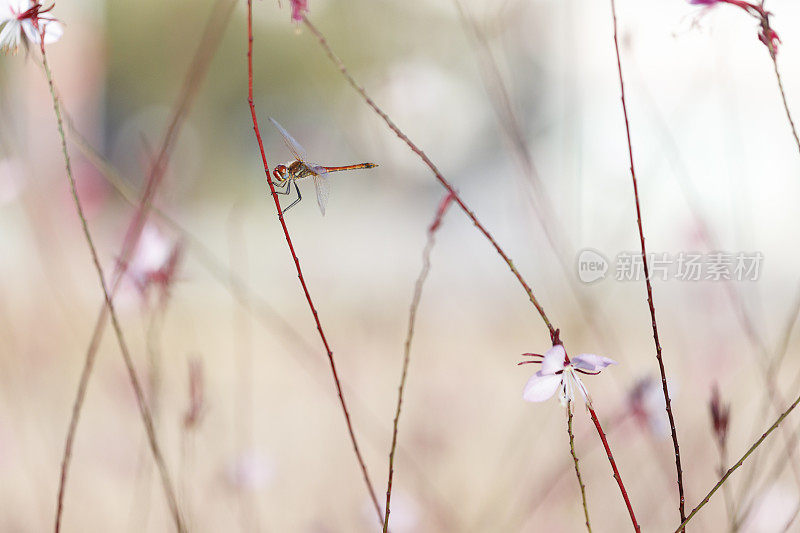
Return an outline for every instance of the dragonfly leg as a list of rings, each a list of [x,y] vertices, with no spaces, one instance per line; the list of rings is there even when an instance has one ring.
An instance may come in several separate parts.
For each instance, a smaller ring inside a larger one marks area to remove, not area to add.
[[[297,193],[297,197],[290,205],[283,209],[282,213],[285,214],[287,211],[301,200],[301,194],[298,186],[296,182],[297,181],[293,181],[296,193]]]
[[[291,182],[287,181],[283,183],[285,184],[279,185],[275,185],[275,190],[276,194],[288,195],[291,191]]]
[[[275,190],[275,194],[285,195],[289,195],[291,193],[292,189],[291,185],[293,181],[287,180],[282,183],[278,184],[274,182],[273,183]],[[284,211],[286,210],[282,210],[282,212]]]

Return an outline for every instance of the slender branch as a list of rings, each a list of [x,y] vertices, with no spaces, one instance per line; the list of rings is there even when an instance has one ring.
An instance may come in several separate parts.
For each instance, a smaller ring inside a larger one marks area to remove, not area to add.
[[[410,308],[408,328],[404,348],[404,356],[393,427],[392,440],[389,457],[389,470],[387,486],[383,533],[388,532],[392,486],[394,470],[394,460],[397,443],[399,421],[410,358],[410,353],[417,313],[421,298],[423,287],[429,273],[431,264],[430,259],[431,252],[435,243],[435,233],[438,229],[445,214],[453,199],[453,195],[449,194],[441,201],[433,221],[429,227],[427,241],[423,251],[423,265],[415,284],[414,292]]]
[[[525,291],[529,299],[536,309],[547,327],[551,336],[555,334],[555,330],[544,310],[534,295],[532,289],[519,272],[512,261],[490,233],[480,222],[475,215],[464,202],[449,182],[444,177],[426,154],[411,141],[376,103],[369,97],[364,88],[355,81],[340,58],[335,54],[325,38],[321,33],[305,16],[303,22],[315,36],[331,61],[335,64],[350,85],[360,94],[362,98],[384,121],[387,125],[425,164],[432,172],[439,183],[452,195],[454,200],[471,221],[490,243],[508,266],[511,271]]]
[[[776,56],[772,54],[772,59],[775,73],[781,97],[785,112],[791,128],[794,139],[799,151],[800,151],[800,141],[788,104],[777,62]]]
[[[217,0],[207,23],[184,82],[178,102],[171,121],[167,129],[158,155],[152,165],[146,186],[124,239],[118,262],[113,274],[109,294],[112,299],[127,269],[128,262],[138,243],[141,233],[151,209],[153,199],[166,171],[167,162],[181,126],[190,109],[214,52],[220,41],[235,4],[234,0]],[[104,333],[109,310],[108,305],[103,305],[98,314],[91,340],[87,350],[73,407],[67,435],[60,474],[56,523],[56,531],[60,526],[67,479],[78,424],[93,370],[97,352]]]
[[[779,427],[782,422],[795,408],[800,402],[800,395],[795,400],[776,420],[769,429],[760,436],[756,441],[733,466],[729,468],[725,474],[721,478],[693,510],[689,514],[675,531],[677,533],[684,531],[686,525],[697,513],[701,508],[705,506],[713,495],[725,482],[761,444],[773,431]]]
[[[723,488],[723,497],[728,523],[728,529],[733,532],[737,530],[736,523],[737,523],[736,516],[735,502],[733,501],[730,486],[726,485]],[[727,443],[723,442],[718,445],[719,460],[718,469],[718,475],[723,476],[725,471],[724,466],[727,463]]]
[[[765,468],[763,469],[761,483],[759,487],[755,487],[755,480],[753,474],[745,476],[740,484],[747,484],[746,490],[744,488],[736,501],[743,500],[748,491],[754,494],[746,504],[740,505],[740,509],[737,513],[736,518],[736,522],[739,526],[747,520],[748,516],[753,510],[757,501],[757,495],[764,492],[767,486],[772,483],[786,471],[786,460],[781,458],[775,462],[767,473]],[[789,449],[788,455],[791,456],[793,450],[796,450],[800,433],[800,425],[793,428],[781,428],[788,437],[786,445]],[[755,452],[748,471],[748,474],[754,469],[759,468],[760,463],[759,459],[766,455],[770,458],[770,445],[775,442],[766,444]],[[793,387],[792,390],[797,390],[797,387]]]
[[[641,250],[648,302],[658,365],[661,377],[662,387],[665,400],[666,412],[668,416],[675,455],[679,501],[679,511],[681,520],[685,520],[685,500],[683,478],[679,445],[668,388],[665,368],[662,356],[662,349],[659,338],[652,287],[650,280],[649,269],[637,182],[635,171],[630,128],[625,97],[625,93],[618,36],[618,25],[616,11],[615,0],[610,0],[614,33],[614,41],[621,93],[621,100],[625,124],[630,166],[637,217],[637,223],[641,246]]]
[[[634,530],[638,533],[640,531],[640,527],[635,516],[631,503],[615,462],[613,455],[599,420],[593,408],[587,405],[590,415],[599,435],[605,450],[613,472],[613,476],[619,487],[630,516]]]
[[[253,47],[252,14],[252,0],[248,0],[247,4],[248,12],[247,24],[248,44],[247,56],[248,68],[248,101],[254,130],[258,144],[267,180],[290,253],[295,264],[299,279],[329,361],[335,385],[345,419],[351,442],[371,499],[379,520],[383,525],[383,515],[358,444],[343,394],[332,351],[328,343],[317,312],[307,286],[287,228],[274,185],[272,181],[260,131],[253,96],[253,63],[252,59]]]
[[[45,51],[43,31],[41,45],[42,62],[51,94],[71,193],[100,283],[105,301],[105,307],[108,311],[129,376],[154,458],[160,473],[169,508],[178,531],[185,531],[173,485],[157,440],[152,415],[146,401],[144,392],[135,370],[105,279],[104,273],[93,242],[78,194],[67,147],[59,101]],[[60,531],[65,489],[66,471],[71,455],[71,444],[63,455],[55,524],[55,532]],[[78,419],[74,405],[72,418],[70,422],[69,434],[74,434]],[[85,394],[85,383],[82,378],[81,382],[84,387],[80,390]]]
[[[579,460],[577,456],[574,444],[573,421],[573,417],[571,401],[568,400],[566,411],[567,411],[567,429],[569,438],[570,452],[574,463],[574,467],[581,494],[582,504],[585,518],[585,522],[588,533],[591,533],[590,517],[587,503],[585,486],[583,482],[579,466]]]
[[[762,31],[765,37],[765,43],[767,47],[774,66],[774,70],[784,109],[798,150],[800,153],[800,139],[791,114],[778,65],[777,60],[777,50],[774,41],[767,35],[772,31],[769,25],[769,15],[764,11],[762,5],[761,16]]]

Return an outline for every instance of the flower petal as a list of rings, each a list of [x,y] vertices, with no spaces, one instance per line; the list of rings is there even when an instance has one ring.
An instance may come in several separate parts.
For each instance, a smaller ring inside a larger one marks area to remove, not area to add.
[[[574,392],[573,394],[571,383],[568,377],[564,376],[562,379],[562,383],[558,389],[559,395],[559,399],[560,403],[563,407],[567,407],[573,399]]]
[[[566,354],[563,346],[559,344],[552,347],[545,354],[542,362],[541,373],[543,375],[551,375],[564,369],[565,363],[565,358]]]
[[[24,19],[21,23],[23,29],[28,39],[35,45],[41,45],[42,36],[41,36],[43,30],[44,34],[44,44],[51,44],[59,40],[63,33],[63,27],[59,22],[52,20],[38,19],[39,30],[38,31],[31,19]]]
[[[617,364],[617,362],[609,358],[592,354],[581,354],[571,359],[571,364],[574,368],[591,372],[597,372],[608,366]]]
[[[18,21],[10,19],[0,31],[0,52],[15,54],[19,45],[20,33],[20,26]]]
[[[64,30],[63,25],[56,21],[48,21],[50,22],[40,20],[40,26],[43,26],[45,35],[44,40],[45,44],[51,44],[57,41],[62,37]]]
[[[31,19],[25,19],[20,22],[21,27],[28,39],[35,45],[39,45],[41,42],[41,38],[38,30],[35,28]]]
[[[569,377],[565,377],[565,379],[573,379],[575,384],[583,397],[584,401],[587,405],[591,406],[592,402],[588,390],[585,386],[582,381],[577,374],[573,372],[569,372]]]
[[[545,401],[552,397],[561,383],[561,375],[542,375],[540,371],[529,379],[525,386],[523,394],[523,400],[531,402],[540,402]]]
[[[29,0],[0,0],[0,24],[9,20],[15,20],[18,14],[26,11],[30,7],[28,1]]]

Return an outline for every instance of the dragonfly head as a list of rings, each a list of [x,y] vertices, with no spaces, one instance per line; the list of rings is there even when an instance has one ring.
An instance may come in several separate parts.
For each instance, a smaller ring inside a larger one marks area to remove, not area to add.
[[[276,166],[273,171],[273,175],[276,181],[280,184],[286,181],[288,177],[288,170],[286,166],[281,164]]]

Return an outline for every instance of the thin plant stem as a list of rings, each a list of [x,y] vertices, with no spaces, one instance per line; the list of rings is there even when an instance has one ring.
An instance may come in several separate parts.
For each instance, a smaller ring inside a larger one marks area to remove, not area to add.
[[[118,342],[145,428],[152,453],[160,474],[168,505],[178,532],[185,531],[173,485],[157,439],[153,419],[131,357],[105,280],[104,273],[97,254],[78,194],[67,147],[59,101],[45,51],[43,31],[40,47],[43,65],[52,98],[70,190],[99,280],[105,301]],[[60,531],[65,490],[66,470],[71,454],[71,447],[66,450],[62,459],[61,474],[55,524],[55,532]],[[69,433],[74,434],[78,418],[73,410]]]
[[[756,496],[764,491],[767,485],[773,482],[786,470],[786,461],[781,458],[773,464],[768,473],[764,475],[760,487],[754,488],[755,481],[753,475],[746,476],[742,482],[748,485],[748,489],[754,494],[746,504],[741,505],[736,515],[736,520],[737,528],[744,522],[753,510],[757,500]],[[754,453],[749,470],[758,469],[760,464],[759,459],[766,454],[769,455],[769,450],[770,444],[768,443]],[[800,425],[793,428],[783,428],[790,436],[790,441],[786,444],[795,450],[798,442],[798,435],[800,435]],[[741,494],[737,501],[744,499],[745,494]],[[797,390],[796,386],[793,390]]]
[[[191,489],[194,485],[196,471],[196,437],[197,429],[184,426],[181,429],[180,447],[181,451],[179,470],[179,476],[181,488],[181,492],[187,513],[187,519],[192,530],[194,530],[194,523],[196,514],[194,500]]]
[[[371,98],[362,86],[358,84],[350,74],[344,63],[334,52],[323,35],[305,16],[303,21],[319,42],[329,59],[334,63],[350,85],[360,94],[362,98],[383,120],[387,125],[424,163],[432,172],[439,183],[452,195],[454,200],[475,226],[490,243],[501,257],[521,285],[547,327],[551,336],[555,335],[556,331],[541,305],[536,298],[530,286],[525,280],[509,257],[461,198],[453,187],[423,151],[408,138],[390,118]]]
[[[729,485],[723,485],[723,498],[725,506],[729,527],[729,531],[736,531],[736,513],[735,504],[732,498],[731,490]],[[727,464],[727,443],[723,443],[718,447],[719,455],[719,461],[718,470],[720,477],[725,473],[724,465]]]
[[[145,324],[144,330],[146,349],[148,357],[148,364],[146,380],[150,409],[157,431],[161,432],[161,418],[160,414],[162,390],[161,383],[163,371],[163,352],[161,344],[161,332],[165,318],[168,298],[161,300],[161,304],[151,309],[146,303],[142,309],[142,319]],[[131,531],[146,529],[150,515],[152,496],[151,492],[152,470],[149,461],[150,450],[144,442],[138,454],[136,480],[134,484],[134,495],[130,512]]]
[[[167,129],[158,155],[152,166],[146,186],[124,239],[119,261],[112,277],[109,295],[112,300],[118,286],[127,269],[128,260],[135,249],[149,213],[153,199],[165,173],[171,151],[181,126],[190,109],[205,74],[226,27],[235,4],[235,0],[217,0],[207,23],[186,78],[172,119]],[[98,314],[91,340],[87,350],[72,410],[62,461],[57,500],[56,532],[59,529],[63,510],[63,501],[77,428],[94,366],[98,348],[103,336],[110,307],[104,304]]]
[[[783,421],[795,408],[800,402],[800,395],[795,400],[776,420],[755,442],[734,465],[729,468],[722,477],[681,523],[675,531],[675,533],[679,533],[685,530],[686,525],[708,502],[713,495],[726,481],[762,443],[772,432],[780,426]]]
[[[329,345],[305,280],[286,225],[278,197],[272,181],[258,122],[253,95],[253,61],[252,0],[247,1],[247,28],[248,44],[247,53],[248,75],[248,101],[255,134],[258,144],[267,182],[276,207],[278,217],[304,293],[326,352],[340,403],[354,452],[360,468],[371,499],[379,520],[383,526],[383,515],[365,463],[360,450],[347,407],[335,363],[333,353]]]
[[[387,486],[383,533],[387,533],[388,529],[394,468],[394,461],[397,444],[398,430],[403,398],[410,359],[411,346],[416,322],[416,317],[420,302],[424,285],[429,273],[431,265],[430,256],[435,243],[435,234],[439,227],[445,214],[453,199],[453,195],[449,194],[441,201],[433,221],[429,227],[427,241],[423,251],[422,268],[416,281],[410,309],[407,333],[404,345],[404,355],[396,408],[393,424],[392,441],[389,456],[389,469]]]
[[[625,124],[630,167],[636,210],[646,288],[657,361],[661,377],[662,387],[665,400],[666,412],[668,416],[675,455],[679,501],[679,511],[682,522],[685,518],[685,501],[683,477],[679,445],[669,393],[665,368],[662,356],[662,349],[659,338],[652,287],[650,280],[649,270],[638,188],[633,155],[630,126],[627,109],[618,35],[618,27],[615,0],[610,0],[613,23],[613,35],[621,94],[621,101]]]
[[[766,395],[760,409],[762,415],[756,420],[762,419],[769,415],[769,408],[771,404],[777,413],[785,402],[779,391],[776,376],[782,361],[778,360],[775,365],[770,364],[768,368],[760,366],[766,381]],[[797,445],[798,439],[797,434],[782,427],[785,451],[795,481],[800,487],[800,472],[797,466]],[[743,498],[746,491],[754,486],[756,476],[764,470],[757,467],[767,450],[760,450],[753,456],[753,466],[749,471],[742,486],[739,499]],[[763,480],[764,484],[768,483],[770,478],[768,477]],[[785,465],[781,465],[780,471],[784,469]],[[753,429],[752,433],[757,433],[757,429]],[[753,427],[757,428],[757,421]],[[797,386],[790,389],[796,390]],[[780,349],[777,354],[781,353]]]
[[[800,152],[800,139],[791,114],[777,61],[777,51],[772,41],[770,39],[767,45],[769,50],[770,56],[772,60],[775,74],[783,105],[792,133],[794,140],[799,152]]]
[[[569,439],[571,457],[573,459],[575,471],[581,494],[582,503],[585,519],[586,528],[589,533],[592,531],[586,495],[586,490],[582,478],[579,466],[579,460],[575,448],[574,441],[572,405],[570,400],[568,400],[566,409],[567,413],[567,428]]]
[[[613,476],[617,483],[629,513],[634,530],[638,533],[641,530],[637,520],[627,492],[613,456],[611,449],[608,443],[604,432],[595,411],[591,405],[586,405],[591,416],[592,420],[599,435],[605,450],[613,472]]]

